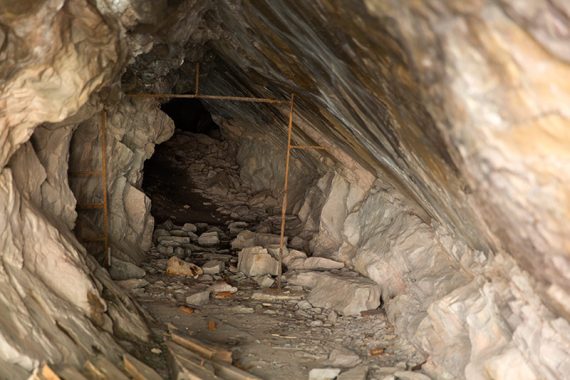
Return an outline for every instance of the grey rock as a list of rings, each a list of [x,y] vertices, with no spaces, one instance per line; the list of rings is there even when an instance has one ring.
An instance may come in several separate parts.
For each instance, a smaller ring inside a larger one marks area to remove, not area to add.
[[[207,262],[201,267],[205,275],[206,274],[211,274],[209,275],[220,273],[224,266],[223,262],[218,260],[211,260]]]
[[[108,270],[111,276],[114,280],[118,280],[139,279],[145,276],[146,272],[141,268],[132,263],[113,258],[111,262],[111,268]]]
[[[398,371],[394,373],[395,377],[402,380],[432,380],[426,375],[418,372],[406,371]]]
[[[185,302],[190,305],[194,305],[199,306],[205,304],[209,301],[210,293],[209,289],[205,291],[203,291],[187,296]]]
[[[341,370],[340,368],[315,368],[310,370],[309,375],[309,380],[332,380],[336,379],[339,374],[340,374]]]
[[[150,284],[147,280],[138,278],[134,278],[132,279],[117,281],[117,284],[126,289],[127,289],[131,290],[145,287]]]
[[[275,280],[268,274],[264,275],[254,277],[254,279],[258,285],[262,288],[270,288],[275,282]]]
[[[185,223],[182,228],[184,231],[189,232],[196,233],[198,229],[197,230],[197,226],[191,223]]]
[[[201,234],[198,239],[198,244],[205,247],[212,247],[218,245],[220,242],[219,235],[217,231],[212,231],[210,232],[206,232]]]
[[[162,235],[164,236],[159,236],[157,239],[158,242],[164,245],[168,245],[172,243],[176,243],[181,244],[186,243],[190,243],[190,238],[187,236],[182,236]]]
[[[348,368],[352,368],[361,363],[361,359],[359,355],[352,351],[348,349],[344,348],[337,348],[333,349],[329,355],[328,360],[329,364],[336,367]]]

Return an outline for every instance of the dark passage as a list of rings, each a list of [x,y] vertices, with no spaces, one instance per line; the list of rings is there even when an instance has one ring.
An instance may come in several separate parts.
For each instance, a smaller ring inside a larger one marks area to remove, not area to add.
[[[221,139],[220,129],[218,125],[214,123],[210,114],[200,101],[195,99],[174,99],[162,105],[161,109],[173,119],[176,129],[172,138],[166,142],[155,147],[155,153],[145,164],[144,170],[143,189],[152,201],[151,213],[155,218],[157,224],[172,219],[176,224],[203,222],[216,225],[221,223],[222,218],[216,211],[216,206],[197,192],[192,177],[187,169],[192,156],[200,145],[201,135],[205,138]]]
[[[204,134],[216,139],[220,139],[221,137],[219,126],[213,121],[211,115],[201,102],[199,99],[186,99],[176,98],[162,105],[161,109],[172,118],[178,130]]]

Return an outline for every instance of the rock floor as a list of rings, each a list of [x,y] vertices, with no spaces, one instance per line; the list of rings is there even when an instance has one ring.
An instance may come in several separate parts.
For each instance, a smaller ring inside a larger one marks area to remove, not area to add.
[[[307,379],[312,368],[358,368],[369,375],[360,379],[382,379],[394,372],[414,368],[423,362],[423,357],[404,340],[397,336],[382,310],[375,310],[364,316],[343,316],[329,309],[311,306],[306,300],[309,292],[300,286],[284,285],[281,291],[274,287],[263,289],[252,279],[236,271],[237,255],[227,248],[210,248],[185,259],[200,266],[214,258],[221,259],[226,269],[217,274],[204,274],[196,278],[185,276],[167,276],[165,272],[170,255],[162,254],[154,247],[149,256],[150,260],[142,266],[148,275],[131,290],[139,302],[156,320],[154,331],[159,338],[167,333],[169,325],[198,339],[214,343],[232,350],[235,361],[239,367],[264,379]],[[238,289],[236,293],[212,293],[202,305],[186,304],[187,297],[224,283]],[[329,360],[331,353],[336,350],[336,354]]]
[[[180,133],[180,137],[165,143],[166,150],[156,155],[161,157],[163,175],[150,184],[153,207],[163,207],[160,220],[165,221],[154,230],[154,245],[142,267],[147,274],[142,278],[120,281],[121,285],[127,287],[142,306],[152,316],[155,345],[140,355],[165,377],[169,376],[164,339],[169,330],[175,329],[202,341],[215,344],[232,351],[235,365],[263,379],[333,379],[340,372],[338,379],[427,379],[416,371],[426,358],[404,340],[398,337],[381,307],[346,316],[330,307],[316,307],[309,300],[311,290],[284,276],[282,290],[276,286],[270,247],[274,246],[280,218],[271,211],[279,208],[276,199],[265,193],[254,194],[240,182],[237,167],[226,143],[187,133]],[[309,260],[303,252],[291,250],[290,260],[283,262],[296,277],[319,278],[323,272],[341,279],[360,277],[340,263],[324,259]],[[242,248],[257,246],[249,264],[258,267],[238,272],[238,256]],[[295,247],[301,250],[307,237],[302,235],[295,217],[289,215],[286,233],[300,241]],[[193,179],[178,189],[169,182],[175,177]],[[161,193],[161,189],[169,187],[179,195],[173,198]],[[183,199],[190,190],[200,196]],[[320,370],[325,368],[334,369],[331,376]],[[252,275],[254,270],[266,271],[261,275]],[[320,271],[314,275],[305,269]],[[331,297],[336,297],[335,289],[331,289]]]

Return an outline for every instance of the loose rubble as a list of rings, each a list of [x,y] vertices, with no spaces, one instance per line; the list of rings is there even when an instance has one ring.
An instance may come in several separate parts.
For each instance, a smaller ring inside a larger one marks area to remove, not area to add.
[[[296,217],[288,214],[283,251],[280,246],[280,218],[278,204],[270,194],[252,192],[241,184],[237,170],[220,148],[224,143],[200,137],[208,148],[193,156],[190,163],[186,154],[177,157],[176,165],[187,167],[197,192],[228,221],[214,223],[194,219],[190,222],[177,222],[183,215],[193,213],[194,206],[180,210],[172,218],[156,226],[150,260],[143,265],[148,283],[133,284],[129,289],[157,319],[180,330],[186,330],[196,338],[218,343],[231,350],[240,367],[261,378],[282,379],[352,379],[381,378],[418,367],[425,359],[417,350],[395,334],[384,313],[380,309],[381,290],[379,286],[346,267],[343,262],[324,257],[311,256],[309,248],[310,236],[303,232]],[[169,345],[162,350],[172,357],[179,357],[181,350]],[[283,270],[282,289],[277,289],[277,275]],[[283,268],[279,267],[279,256],[282,252]],[[184,139],[190,146],[196,143]]]

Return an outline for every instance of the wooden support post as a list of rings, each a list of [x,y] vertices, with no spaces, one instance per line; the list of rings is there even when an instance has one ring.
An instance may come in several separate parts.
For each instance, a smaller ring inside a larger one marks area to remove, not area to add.
[[[197,61],[195,68],[195,95],[198,96],[199,96],[199,83],[200,69],[200,65]]]
[[[282,283],[282,264],[284,249],[285,222],[286,218],[286,211],[288,200],[288,186],[289,168],[291,149],[291,144],[293,124],[294,100],[294,94],[291,94],[288,130],[287,146],[285,164],[284,184],[281,217],[280,239],[279,260],[279,268],[277,282],[278,289],[281,289]]]
[[[111,257],[109,243],[109,222],[108,207],[107,184],[107,168],[106,145],[106,130],[107,116],[105,111],[102,111],[101,116],[100,138],[101,154],[101,181],[103,197],[103,211],[104,255],[107,267],[111,267]]]
[[[163,98],[177,98],[198,99],[213,100],[232,101],[243,102],[256,103],[279,104],[287,104],[290,102],[288,100],[284,100],[269,98],[244,97],[242,96],[230,96],[190,94],[171,94],[163,93],[165,94],[142,93],[131,93],[127,96],[136,97]]]

